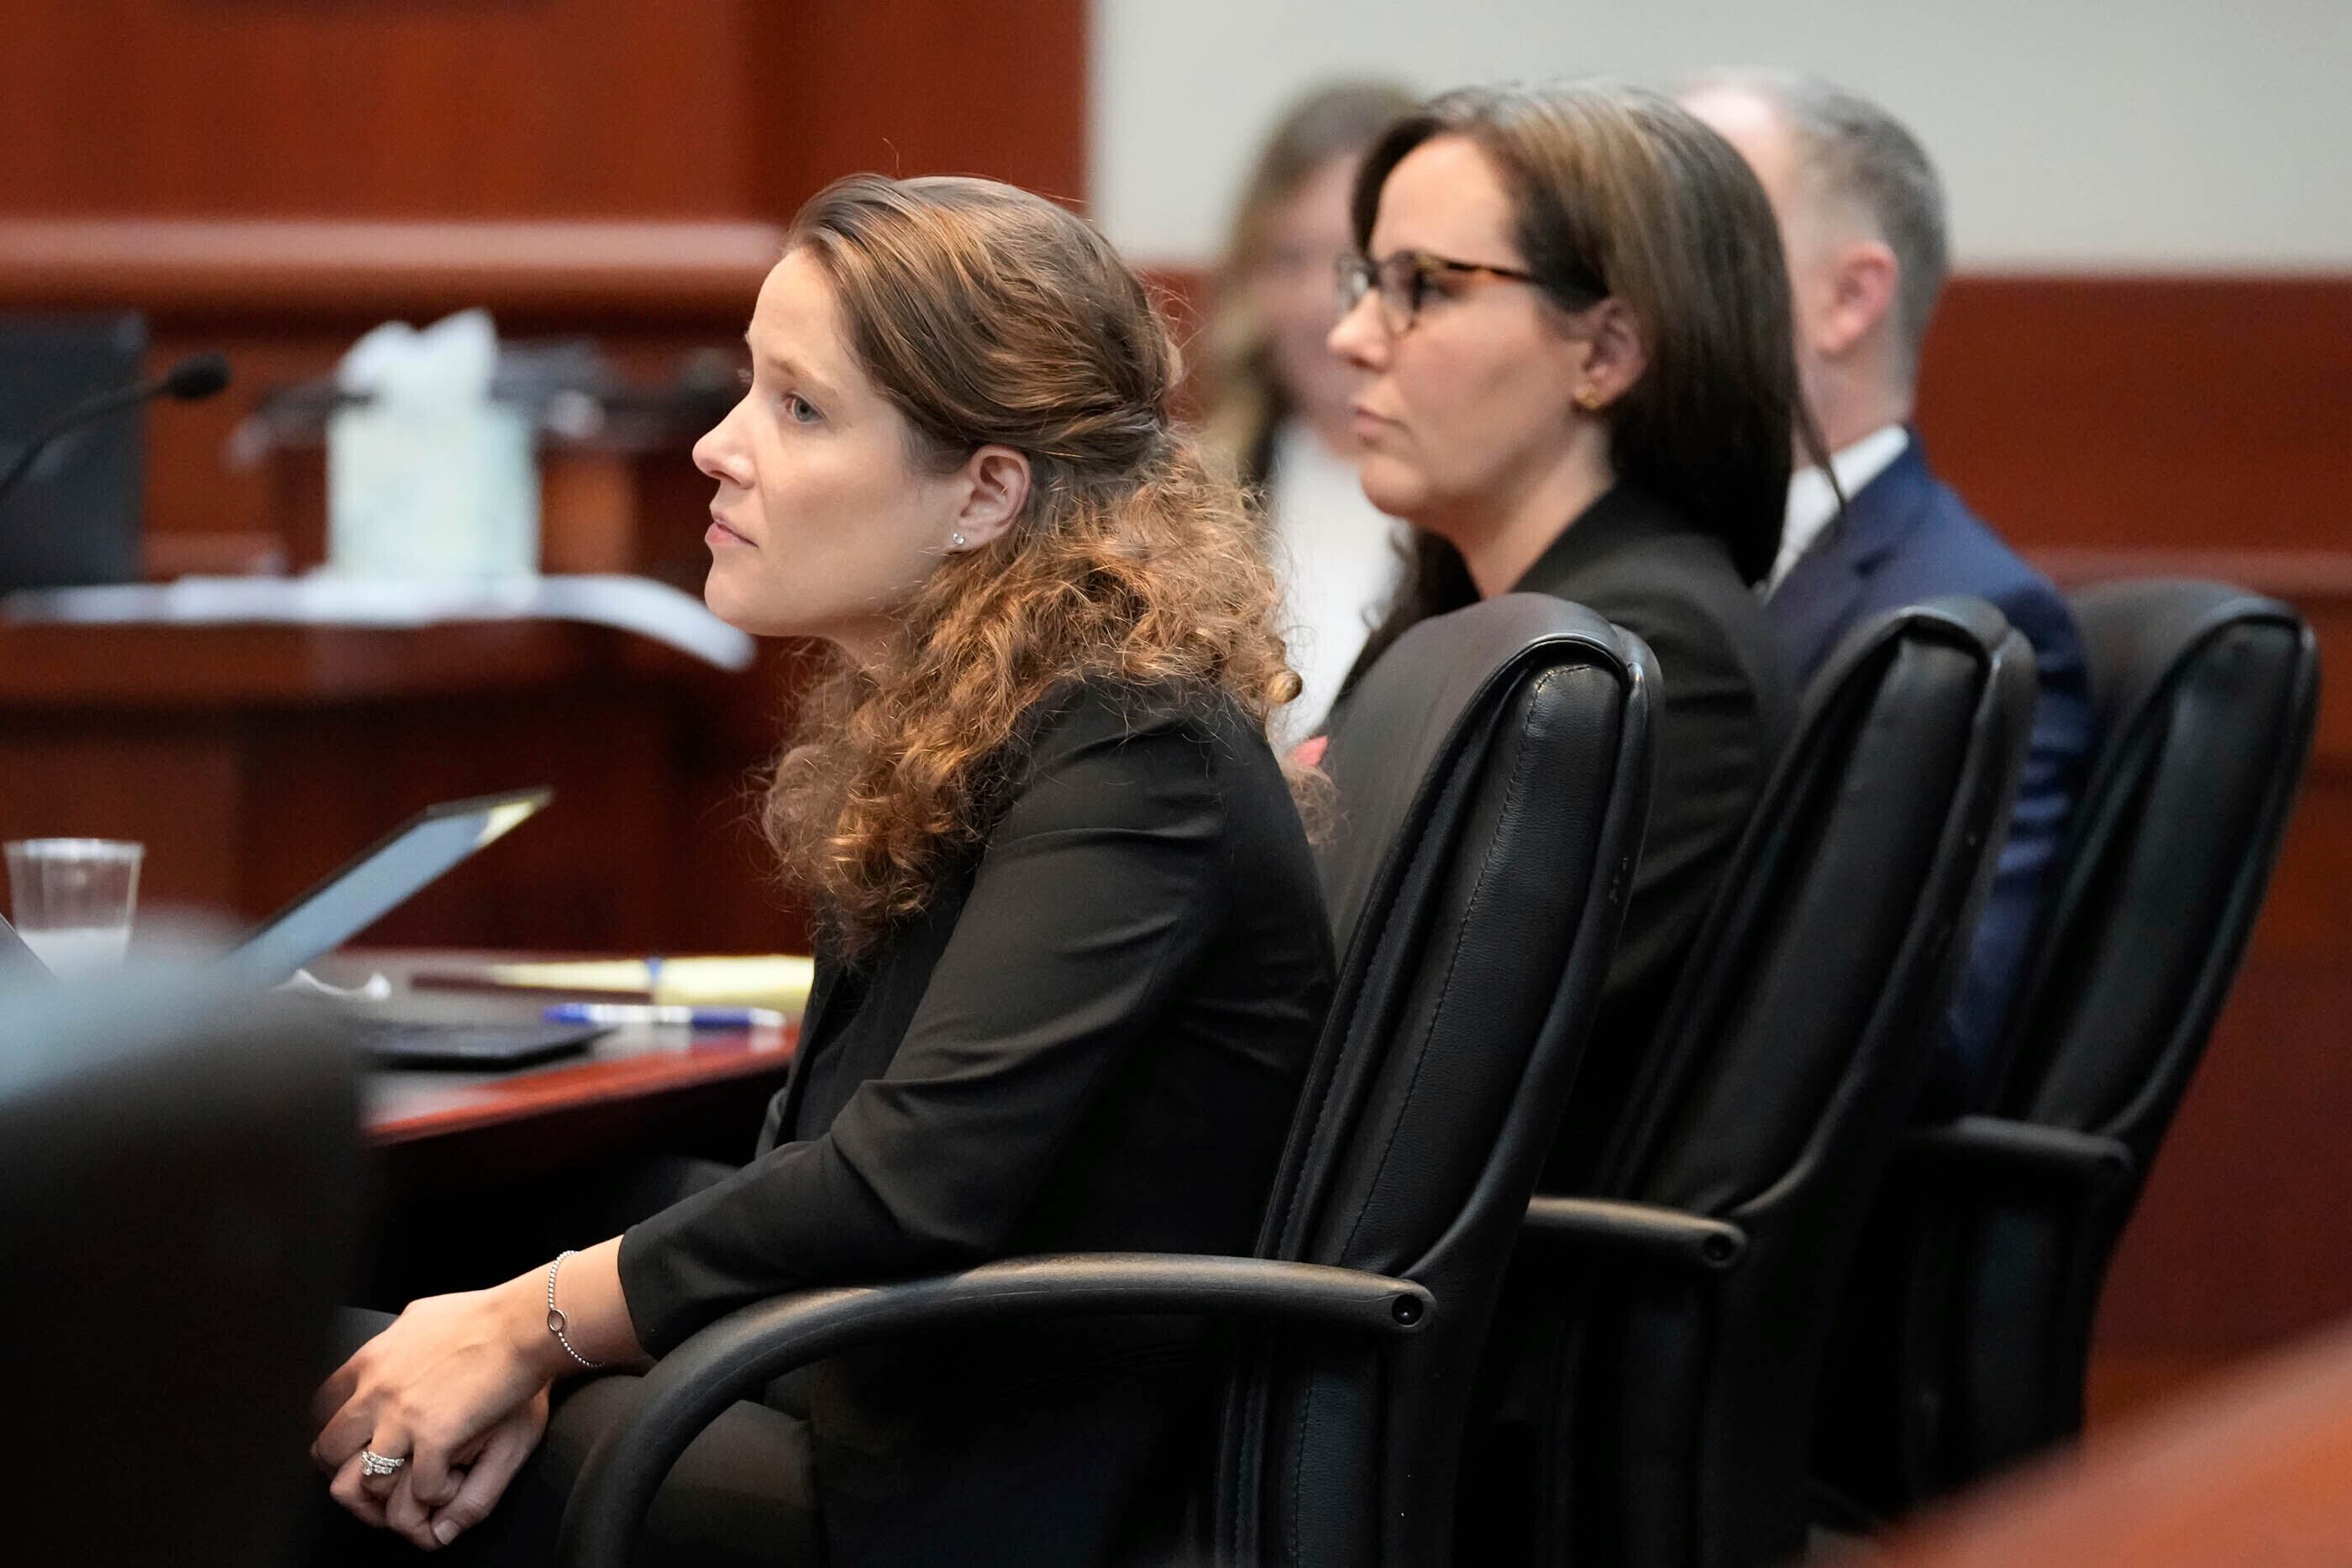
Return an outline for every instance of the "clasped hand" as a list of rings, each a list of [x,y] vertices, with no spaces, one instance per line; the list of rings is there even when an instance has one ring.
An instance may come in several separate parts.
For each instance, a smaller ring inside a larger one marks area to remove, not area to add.
[[[314,1396],[312,1412],[320,1426],[311,1457],[333,1479],[330,1492],[343,1506],[370,1525],[392,1529],[425,1551],[447,1544],[488,1514],[544,1433],[552,1374],[520,1327],[512,1287],[420,1299],[331,1375]],[[389,1476],[365,1475],[362,1451],[407,1461]]]

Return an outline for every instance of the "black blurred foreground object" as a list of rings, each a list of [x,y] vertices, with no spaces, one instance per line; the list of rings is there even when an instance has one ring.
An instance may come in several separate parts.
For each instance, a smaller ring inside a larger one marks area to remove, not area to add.
[[[1825,1391],[1815,1458],[1831,1511],[1848,1524],[1895,1516],[2080,1431],[2093,1323],[2110,1260],[2208,1040],[2252,935],[2311,745],[2318,683],[2317,647],[2305,622],[2287,605],[2219,583],[2154,581],[2105,585],[2074,595],[2101,735],[2090,780],[2052,883],[1990,1091],[1976,1113],[1910,1135],[1867,1234],[1840,1337],[1846,1349]]]
[[[1457,1562],[1653,1568],[1755,1568],[1801,1556],[1809,1530],[1805,1458],[1814,1393],[1854,1234],[1919,1092],[1983,898],[2028,743],[2035,689],[2032,650],[1989,603],[1959,597],[1885,613],[1852,632],[1811,685],[1798,730],[1778,764],[1680,978],[1677,1002],[1625,1092],[1605,1072],[1579,1082],[1616,1092],[1613,1121],[1570,1115],[1570,1125],[1614,1125],[1601,1150],[1563,1150],[1591,1166],[1577,1186],[1535,1199],[1499,1312],[1489,1369],[1495,1422],[1473,1435]]]
[[[1239,1342],[1214,1470],[1208,1464],[1192,1549],[1149,1560],[1321,1568],[1422,1568],[1444,1563],[1464,1397],[1496,1284],[1575,1070],[1619,929],[1647,793],[1651,692],[1658,676],[1645,647],[1586,610],[1545,596],[1507,596],[1415,627],[1363,679],[1335,729],[1327,760],[1346,819],[1321,867],[1344,956],[1330,1019],[1307,1078],[1255,1259],[1103,1255],[1006,1260],[941,1279],[787,1295],[736,1312],[698,1333],[646,1377],[633,1423],[608,1432],[590,1455],[565,1516],[563,1560],[576,1568],[618,1568],[670,1463],[714,1416],[793,1366],[892,1336],[997,1317],[1188,1312],[1269,1327]]]
[[[268,1566],[296,1561],[321,1481],[308,1466],[305,1406],[329,1351],[331,1317],[349,1281],[361,1207],[353,1060],[331,1016],[294,1002],[257,1002],[206,975],[137,972],[99,987],[50,986],[0,991],[0,1341],[9,1351],[8,1456],[0,1472],[8,1563]]]

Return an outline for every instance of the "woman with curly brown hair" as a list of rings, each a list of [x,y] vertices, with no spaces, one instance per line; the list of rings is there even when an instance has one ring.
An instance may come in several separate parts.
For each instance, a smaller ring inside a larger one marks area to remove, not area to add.
[[[1273,625],[1276,590],[1244,501],[1167,423],[1176,356],[1140,283],[1088,225],[1046,201],[985,181],[856,178],[821,192],[797,217],[752,315],[748,392],[695,453],[715,481],[707,601],[752,632],[822,638],[829,659],[772,781],[765,823],[789,875],[819,913],[819,968],[790,1083],[772,1105],[754,1160],[607,1239],[488,1291],[416,1301],[321,1387],[316,1455],[349,1511],[429,1549],[455,1542],[488,1561],[541,1562],[584,1449],[629,1400],[627,1375],[576,1375],[661,1354],[734,1307],[792,1290],[939,1271],[1011,1253],[1055,1250],[1248,1251],[1332,981],[1329,937],[1292,789],[1265,739],[1269,713],[1297,689]],[[1097,1563],[1148,1539],[1174,1509],[1203,1389],[1199,1327],[1181,1321],[1087,1320],[960,1333],[834,1360],[730,1412],[688,1450],[649,1515],[647,1551],[663,1562]]]

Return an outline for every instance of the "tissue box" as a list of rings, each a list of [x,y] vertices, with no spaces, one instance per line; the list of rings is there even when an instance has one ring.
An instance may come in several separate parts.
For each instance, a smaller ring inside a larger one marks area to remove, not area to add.
[[[521,410],[491,395],[499,345],[488,314],[469,309],[419,331],[395,321],[366,333],[338,367],[338,386],[356,401],[336,412],[328,425],[328,567],[340,575],[375,578],[498,578],[532,575],[539,566],[539,486],[533,457],[533,425]]]
[[[533,574],[539,570],[540,497],[530,423],[520,411],[488,400],[470,407],[425,411],[362,405],[341,410],[331,419],[328,436],[329,567],[339,574],[367,577],[492,578]]]

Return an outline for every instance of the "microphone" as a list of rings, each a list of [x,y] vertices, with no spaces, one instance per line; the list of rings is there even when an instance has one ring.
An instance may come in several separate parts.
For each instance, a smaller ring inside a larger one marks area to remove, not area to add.
[[[217,352],[204,352],[180,360],[158,378],[92,395],[67,408],[37,432],[0,476],[0,504],[26,477],[38,455],[58,438],[77,427],[122,409],[159,397],[180,401],[196,401],[215,395],[230,384],[230,368],[225,356]]]
[[[223,391],[230,384],[231,373],[226,358],[216,350],[188,356],[172,366],[155,385],[162,394],[177,401],[199,401]]]

